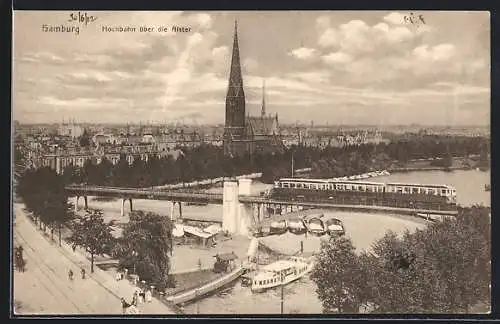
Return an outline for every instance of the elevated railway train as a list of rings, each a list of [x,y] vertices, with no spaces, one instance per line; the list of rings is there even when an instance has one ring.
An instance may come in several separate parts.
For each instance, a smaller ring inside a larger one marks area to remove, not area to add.
[[[343,181],[323,179],[313,179],[283,178],[274,182],[274,187],[265,194],[272,198],[280,199],[278,198],[292,199],[296,201],[321,202],[330,202],[338,204],[371,205],[419,209],[442,210],[456,210],[456,190],[453,186],[445,185],[417,184],[413,183],[388,183],[353,181]]]

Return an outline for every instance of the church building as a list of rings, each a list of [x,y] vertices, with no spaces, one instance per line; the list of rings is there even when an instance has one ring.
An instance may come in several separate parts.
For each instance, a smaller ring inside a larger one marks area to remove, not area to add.
[[[228,88],[226,97],[225,114],[225,125],[223,138],[224,154],[232,156],[238,155],[242,156],[246,153],[251,154],[255,152],[272,152],[281,151],[283,147],[279,128],[278,115],[266,115],[265,84],[263,84],[262,95],[262,104],[260,116],[250,116],[245,114],[245,103],[246,105],[240,61],[239,48],[237,29],[237,22],[235,22],[235,26],[231,64]]]

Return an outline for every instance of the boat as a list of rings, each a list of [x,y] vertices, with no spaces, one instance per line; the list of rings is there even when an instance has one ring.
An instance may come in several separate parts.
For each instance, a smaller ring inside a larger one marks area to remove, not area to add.
[[[284,220],[277,221],[273,221],[270,226],[270,234],[276,234],[278,235],[286,233],[288,229],[286,220],[282,219]]]
[[[345,234],[345,228],[341,220],[334,218],[333,218],[326,221],[325,224],[326,229],[327,233],[331,236],[341,236]]]
[[[307,222],[306,225],[308,232],[312,234],[312,235],[321,236],[325,234],[326,234],[325,226],[323,220],[322,222],[321,217],[323,217],[323,215],[318,216],[310,218]]]
[[[304,223],[303,219],[299,218],[292,218],[287,221],[288,229],[290,233],[297,234],[297,235],[304,234],[307,230],[307,229]]]
[[[184,231],[184,226],[181,224],[174,224],[174,226],[172,230],[172,236],[175,237],[183,237],[185,232]]]
[[[207,206],[208,204],[209,203],[193,202],[187,202],[186,205],[189,206]]]
[[[423,218],[424,219],[428,221],[437,222],[442,221],[445,219],[450,219],[445,215],[431,214],[421,213],[417,213],[417,217]],[[453,217],[452,215],[451,217]]]
[[[282,285],[288,284],[302,277],[313,270],[314,260],[300,257],[291,257],[287,259],[274,262],[259,269],[254,276],[246,276],[245,281],[246,286],[251,281],[251,288],[252,292],[259,292]]]
[[[166,298],[167,301],[176,305],[183,304],[201,297],[219,289],[225,286],[239,278],[246,270],[242,267],[237,267],[230,272],[216,279],[196,288],[191,289],[187,290]]]

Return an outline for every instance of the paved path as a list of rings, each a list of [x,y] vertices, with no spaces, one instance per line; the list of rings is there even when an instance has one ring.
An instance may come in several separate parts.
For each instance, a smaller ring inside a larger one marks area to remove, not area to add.
[[[89,274],[90,263],[84,256],[78,253],[73,253],[67,244],[60,248],[36,229],[26,216],[22,204],[14,204],[14,211],[16,218],[16,223],[14,233],[16,244],[22,244],[27,265],[27,270],[23,273],[16,272],[14,276],[14,298],[27,306],[26,312],[40,314],[122,314],[119,298],[123,296],[129,302],[135,288],[128,280],[117,281],[107,273],[96,267],[94,274],[90,274],[85,280],[81,279],[80,269],[83,265]],[[152,303],[140,304],[139,309],[142,314],[173,314],[172,310],[154,298]],[[70,281],[67,274],[70,268],[74,273],[74,280]]]

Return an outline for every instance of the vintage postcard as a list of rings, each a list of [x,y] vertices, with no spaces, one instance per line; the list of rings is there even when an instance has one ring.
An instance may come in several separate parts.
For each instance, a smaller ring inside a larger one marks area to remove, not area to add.
[[[205,12],[77,11],[13,11],[13,153],[12,276],[12,315],[161,315],[170,316],[275,314],[489,314],[491,306],[490,99],[490,12],[386,11],[211,11]]]

